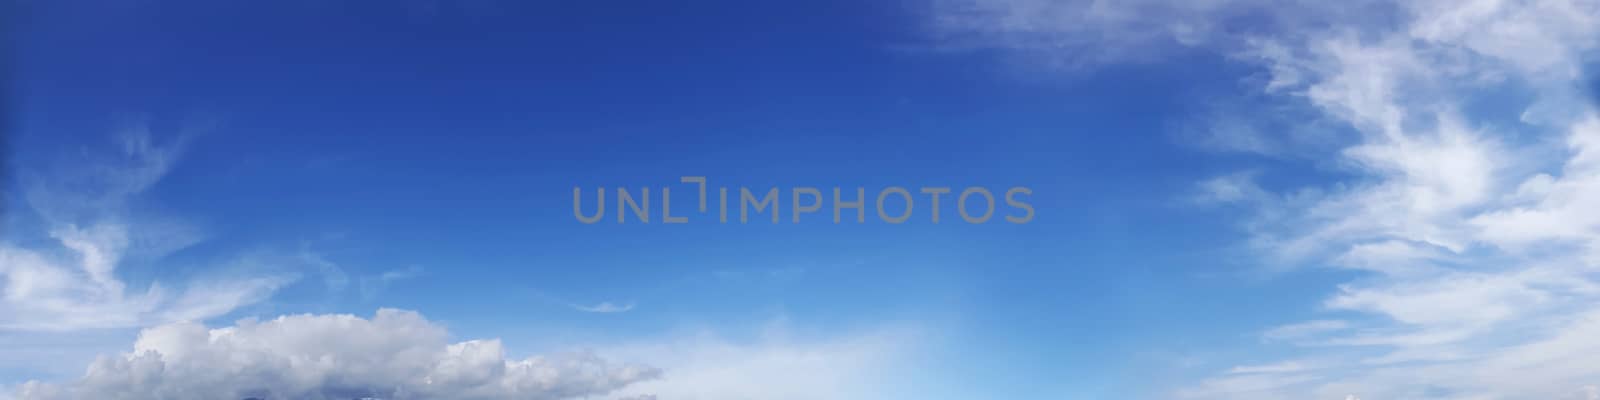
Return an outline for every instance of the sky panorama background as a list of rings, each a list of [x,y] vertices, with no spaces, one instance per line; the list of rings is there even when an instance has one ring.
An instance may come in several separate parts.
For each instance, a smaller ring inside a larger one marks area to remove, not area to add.
[[[396,399],[1598,399],[1600,391],[1600,116],[1596,106],[1600,3],[1592,0],[1308,1],[991,0],[614,2],[414,1],[11,1],[5,2],[5,204],[0,258],[0,397],[23,399],[391,398]],[[579,223],[572,213],[572,188],[675,187],[675,210],[693,210],[680,176],[705,176],[715,188],[844,187],[1029,187],[1036,216],[1030,223],[963,223],[946,197],[944,221],[830,223],[827,208],[798,223],[721,224],[695,213],[688,224]]]

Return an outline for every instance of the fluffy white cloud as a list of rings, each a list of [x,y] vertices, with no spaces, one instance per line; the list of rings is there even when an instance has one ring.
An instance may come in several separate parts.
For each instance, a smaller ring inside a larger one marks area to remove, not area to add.
[[[1337,122],[1344,133],[1336,140],[1301,140],[1306,130],[1226,130],[1211,147],[1276,155],[1275,144],[1327,143],[1310,163],[1337,168],[1348,180],[1275,192],[1254,185],[1251,178],[1271,170],[1233,174],[1201,182],[1202,199],[1251,207],[1256,215],[1245,223],[1252,249],[1271,265],[1316,265],[1364,271],[1360,278],[1339,285],[1324,307],[1366,316],[1332,321],[1291,322],[1266,332],[1266,345],[1295,345],[1318,360],[1314,368],[1298,359],[1233,368],[1178,392],[1187,398],[1346,398],[1588,398],[1600,382],[1600,334],[1595,333],[1600,312],[1600,120],[1585,80],[1586,68],[1593,68],[1600,39],[1600,0],[1359,1],[1322,3],[1225,0],[1163,4],[1147,1],[1084,1],[974,0],[943,9],[941,24],[991,47],[1014,48],[1092,63],[1156,57],[1168,48],[1218,50],[1235,60],[1259,67],[1259,94],[1274,99],[1274,109],[1239,109],[1229,124],[1250,127],[1251,111],[1267,114],[1289,105],[1319,116],[1307,123]],[[1091,52],[1104,48],[1112,55],[1136,54],[1144,57],[1108,57]],[[1242,16],[1251,23],[1229,24],[1230,18]]]
[[[362,398],[407,399],[563,399],[602,395],[631,384],[658,378],[660,370],[648,366],[613,363],[586,352],[508,360],[500,340],[473,340],[451,344],[445,329],[412,312],[382,308],[370,319],[349,315],[292,315],[266,321],[246,320],[225,328],[211,329],[196,323],[175,323],[144,329],[130,352],[117,356],[103,356],[92,364],[81,379],[66,384],[25,383],[17,394],[23,400],[128,398],[151,399],[339,399]]]
[[[76,158],[61,168],[23,174],[22,193],[38,220],[46,240],[26,242],[0,241],[0,330],[35,330],[64,331],[89,328],[135,327],[164,322],[210,318],[262,300],[293,279],[292,274],[239,277],[214,276],[170,286],[155,283],[132,288],[117,276],[117,269],[131,253],[155,256],[198,242],[200,235],[192,228],[180,222],[151,217],[133,218],[126,203],[160,180],[175,163],[184,140],[159,145],[153,142],[149,132],[137,127],[123,132],[120,152],[87,154]],[[10,238],[27,236],[16,232]]]
[[[383,309],[370,318],[347,315],[289,315],[266,321],[244,320],[232,326],[211,329],[196,323],[172,323],[143,330],[129,352],[98,358],[78,380],[60,383],[28,382],[0,394],[26,400],[123,398],[136,399],[339,399],[362,398],[403,399],[547,399],[588,398],[624,400],[869,399],[922,393],[902,383],[920,379],[906,374],[918,370],[913,357],[926,351],[927,333],[911,325],[887,325],[814,337],[803,336],[781,319],[764,325],[755,338],[735,339],[724,330],[696,330],[674,335],[636,339],[625,343],[593,346],[597,350],[508,360],[500,340],[471,340],[451,344],[447,330],[410,311]],[[640,363],[620,363],[607,360],[632,360]]]

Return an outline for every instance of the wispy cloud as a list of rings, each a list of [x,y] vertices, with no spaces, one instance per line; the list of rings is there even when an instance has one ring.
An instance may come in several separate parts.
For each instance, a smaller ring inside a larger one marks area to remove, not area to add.
[[[1286,361],[1271,364],[1259,365],[1237,366],[1232,368],[1227,371],[1228,375],[1249,374],[1280,374],[1302,372],[1314,367],[1300,361]]]
[[[1340,320],[1314,320],[1276,327],[1263,333],[1262,338],[1269,341],[1291,341],[1304,340],[1341,331],[1350,328],[1350,324],[1346,321]]]
[[[755,338],[734,339],[721,332],[709,330],[692,330],[684,334],[600,348],[601,353],[649,363],[665,369],[663,379],[643,382],[618,391],[623,396],[658,396],[662,399],[735,399],[791,400],[829,399],[861,400],[926,396],[927,390],[911,387],[908,375],[929,369],[916,363],[916,355],[927,353],[932,337],[917,325],[889,323],[856,329],[835,329],[826,336],[801,339],[789,321],[780,318],[766,323]],[[923,381],[922,387],[935,386]]]
[[[623,302],[603,301],[596,303],[587,304],[570,301],[542,291],[528,288],[528,292],[541,301],[554,305],[558,305],[575,311],[591,313],[621,313],[631,311],[636,307],[636,303],[630,302]]]
[[[118,150],[99,153],[87,152],[72,163],[53,169],[25,171],[21,193],[41,222],[37,228],[51,240],[39,245],[7,241],[0,244],[0,278],[4,284],[0,293],[0,329],[61,331],[88,328],[134,327],[171,321],[203,319],[221,315],[241,306],[259,302],[294,279],[293,274],[254,276],[213,276],[173,286],[156,283],[134,288],[119,278],[116,271],[130,254],[156,256],[199,241],[196,231],[170,219],[131,215],[126,204],[159,181],[175,164],[187,139],[181,138],[164,143],[157,142],[147,130],[136,126],[120,132]]]
[[[1374,23],[1381,22],[1370,15],[1385,2],[1360,0],[1336,3],[1306,0],[1203,0],[1189,1],[1133,0],[929,0],[931,16],[926,27],[935,47],[951,51],[1003,49],[1014,53],[1016,62],[1068,72],[1097,67],[1109,63],[1148,62],[1159,61],[1198,47],[1216,48],[1226,51],[1248,50],[1247,41],[1273,28],[1275,33],[1288,34],[1282,28],[1316,26],[1365,18]],[[1298,81],[1286,71],[1272,87]],[[1264,25],[1256,29],[1240,29],[1247,26]]]
[[[616,313],[630,311],[635,307],[635,303],[628,303],[619,305],[608,302],[603,302],[591,305],[570,304],[570,307],[579,311],[595,313]]]
[[[1338,140],[1302,140],[1296,136],[1326,131],[1238,129],[1216,139],[1221,147],[1270,155],[1291,144],[1321,143],[1309,163],[1353,178],[1277,191],[1254,185],[1254,178],[1270,169],[1228,175],[1200,183],[1205,199],[1248,207],[1255,212],[1242,226],[1262,263],[1292,267],[1317,266],[1361,271],[1360,278],[1339,284],[1322,307],[1363,316],[1337,322],[1322,320],[1289,323],[1267,333],[1268,345],[1286,345],[1299,356],[1378,352],[1378,357],[1331,357],[1322,368],[1307,370],[1287,361],[1234,368],[1179,392],[1188,398],[1342,398],[1352,394],[1368,398],[1577,398],[1600,381],[1600,366],[1587,355],[1600,354],[1600,277],[1600,129],[1600,117],[1584,84],[1600,43],[1600,2],[1589,0],[1364,1],[1327,3],[1218,0],[1196,2],[975,0],[955,3],[941,19],[944,28],[963,31],[992,47],[1020,49],[1035,62],[1053,62],[1065,57],[1095,64],[1158,57],[1165,46],[1217,51],[1260,72],[1247,80],[1271,106],[1239,110],[1228,122],[1255,127],[1270,110],[1289,108],[1340,127]],[[1087,53],[1098,46],[1116,48],[1108,57]],[[1236,16],[1252,23],[1229,24]]]
[[[395,282],[420,277],[423,273],[423,268],[419,266],[414,265],[404,269],[390,270],[371,276],[363,276],[360,280],[360,290],[363,299],[371,300]]]
[[[322,254],[311,251],[309,243],[303,243],[297,255],[299,261],[313,268],[317,274],[321,275],[324,284],[327,289],[334,292],[342,291],[349,283],[349,277],[342,267],[326,258]]]

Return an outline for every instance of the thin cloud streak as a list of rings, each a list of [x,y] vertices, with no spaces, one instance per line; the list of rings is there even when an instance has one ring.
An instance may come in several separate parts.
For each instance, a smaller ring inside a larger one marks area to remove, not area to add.
[[[570,307],[579,311],[594,313],[617,313],[630,311],[635,307],[635,303],[628,303],[620,305],[614,304],[610,302],[602,302],[592,305],[569,304]]]

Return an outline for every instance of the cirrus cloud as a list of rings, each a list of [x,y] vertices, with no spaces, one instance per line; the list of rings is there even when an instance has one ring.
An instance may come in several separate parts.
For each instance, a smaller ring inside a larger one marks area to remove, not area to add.
[[[1248,96],[1271,98],[1262,108],[1234,107],[1209,148],[1264,155],[1301,154],[1312,167],[1337,169],[1339,179],[1280,190],[1254,185],[1254,177],[1273,172],[1257,168],[1201,182],[1205,203],[1230,203],[1253,211],[1242,225],[1250,251],[1264,264],[1294,267],[1314,266],[1359,271],[1356,279],[1336,284],[1323,309],[1361,317],[1292,322],[1265,331],[1266,346],[1288,346],[1295,357],[1228,369],[1176,392],[1180,397],[1241,399],[1322,398],[1586,398],[1600,382],[1600,339],[1600,207],[1600,117],[1586,83],[1600,46],[1600,0],[1361,1],[1318,4],[1299,1],[1208,0],[1199,2],[977,0],[946,3],[938,25],[985,46],[1047,57],[1026,59],[1046,64],[1072,58],[1078,66],[1157,58],[1175,48],[1215,51],[1258,72],[1244,80],[1255,88]],[[1266,114],[1285,109],[1310,114],[1318,129],[1239,129],[1283,125]],[[1337,126],[1337,139],[1296,137],[1327,134],[1329,124]],[[1272,147],[1321,145],[1315,152]]]
[[[187,142],[187,136],[160,143],[141,125],[120,131],[120,148],[109,152],[85,152],[54,169],[31,171],[21,177],[21,193],[38,222],[26,226],[40,230],[47,240],[19,241],[20,233],[0,242],[0,330],[27,331],[69,331],[85,329],[130,328],[175,321],[200,320],[223,315],[237,308],[265,300],[271,293],[295,280],[296,274],[282,271],[248,276],[213,275],[184,282],[156,282],[133,286],[118,276],[118,270],[130,256],[139,255],[154,258],[201,241],[199,230],[175,219],[133,215],[129,203],[149,189],[172,169]]]

